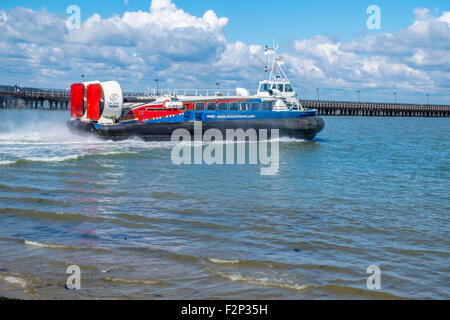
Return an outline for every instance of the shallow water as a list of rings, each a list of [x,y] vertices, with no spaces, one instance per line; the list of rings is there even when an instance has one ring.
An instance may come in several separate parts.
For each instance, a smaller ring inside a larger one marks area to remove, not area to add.
[[[138,140],[112,142],[71,135],[65,127],[67,112],[0,110],[0,296],[27,298],[71,299],[102,298],[173,299],[235,298],[254,299],[298,299],[449,298],[450,241],[448,236],[450,207],[450,123],[448,119],[424,118],[325,117],[326,127],[313,142],[284,139],[280,141],[280,169],[276,176],[261,176],[259,165],[173,165],[171,159],[172,143],[145,142]],[[67,266],[77,264],[82,271],[81,290],[65,290]],[[375,264],[381,268],[381,290],[368,290],[366,267]]]

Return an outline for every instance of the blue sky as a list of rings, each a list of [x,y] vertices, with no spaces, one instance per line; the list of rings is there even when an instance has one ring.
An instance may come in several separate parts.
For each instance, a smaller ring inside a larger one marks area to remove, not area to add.
[[[382,9],[382,32],[392,32],[410,25],[414,19],[413,9],[420,7],[443,11],[450,10],[450,1],[446,0],[372,0],[368,1],[360,0],[348,0],[344,1],[328,0],[305,1],[299,0],[274,1],[268,0],[173,0],[174,4],[186,11],[200,17],[206,10],[214,10],[219,17],[229,17],[231,22],[225,29],[226,35],[230,41],[241,41],[255,43],[263,43],[275,37],[281,42],[288,42],[300,38],[311,37],[318,34],[329,36],[335,35],[347,40],[352,38],[355,34],[367,31],[366,26],[366,9],[369,5],[376,4]],[[53,13],[65,15],[67,6],[75,4],[82,8],[82,20],[96,13],[104,17],[108,17],[117,14],[121,15],[126,11],[148,10],[150,0],[128,0],[126,4],[125,0],[99,0],[95,1],[85,0],[15,0],[3,2],[0,8],[7,9],[18,7],[25,7],[38,10],[44,7]],[[273,7],[273,3],[281,3],[285,5]]]
[[[232,22],[225,29],[226,35],[230,41],[241,41],[255,43],[263,43],[275,37],[281,42],[288,42],[300,38],[311,37],[318,34],[329,36],[338,36],[342,39],[350,40],[355,34],[367,31],[366,26],[366,9],[369,5],[376,4],[382,9],[382,32],[392,32],[410,25],[414,19],[414,9],[419,7],[428,8],[434,11],[450,11],[450,1],[446,0],[372,0],[368,1],[360,0],[348,0],[344,1],[328,0],[317,0],[313,1],[291,0],[282,1],[284,5],[273,8],[273,4],[279,1],[267,0],[173,0],[174,4],[186,11],[200,17],[206,10],[214,10],[219,17],[230,17]],[[126,11],[148,10],[150,0],[99,0],[95,1],[83,0],[14,0],[1,3],[0,8],[7,9],[18,7],[24,7],[38,10],[45,7],[51,12],[62,15],[66,15],[66,8],[70,5],[75,4],[82,8],[82,21],[96,12],[105,18],[117,14],[121,15]]]
[[[425,94],[430,93],[436,103],[450,103],[448,92],[450,85],[450,47],[450,20],[446,26],[450,4],[449,0],[407,1],[335,1],[331,0],[301,1],[171,0],[154,0],[157,4],[149,15],[150,0],[74,1],[17,0],[0,3],[0,32],[5,35],[0,41],[0,75],[3,83],[19,83],[36,86],[68,86],[72,80],[78,81],[80,71],[101,81],[103,77],[119,79],[126,90],[142,90],[153,85],[154,78],[159,78],[168,87],[212,87],[217,80],[227,86],[253,86],[263,75],[264,57],[259,57],[263,46],[275,37],[287,57],[287,70],[303,99],[314,97],[316,87],[321,87],[323,98],[338,99],[355,99],[355,90],[361,90],[362,100],[383,101],[392,100],[392,91],[396,91],[401,102],[423,102]],[[73,4],[80,6],[82,25],[80,30],[65,30],[66,8]],[[381,8],[381,30],[372,31],[366,27],[367,7],[374,4]],[[134,12],[133,18],[126,19],[125,14]],[[27,13],[18,7],[30,9]],[[212,13],[205,17],[207,11]]]

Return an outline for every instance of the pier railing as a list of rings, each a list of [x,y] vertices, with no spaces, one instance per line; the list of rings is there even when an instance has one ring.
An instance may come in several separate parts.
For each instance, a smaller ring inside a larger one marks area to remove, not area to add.
[[[57,89],[51,89],[47,90],[24,90],[23,94],[25,97],[34,98],[47,98],[61,100],[70,100],[70,91]]]
[[[51,89],[27,88],[16,86],[0,86],[0,108],[23,108],[27,106],[36,109],[53,109],[68,110],[70,99],[70,91],[61,89]]]
[[[145,95],[150,96],[172,95],[177,96],[203,96],[207,97],[216,96],[236,96],[236,89],[221,89],[217,88],[215,89],[157,89],[148,89],[145,93]],[[255,95],[257,92],[257,90],[248,90],[250,95]]]
[[[300,100],[303,106],[310,108],[317,109],[320,115],[368,116],[409,116],[432,117],[450,117],[450,106],[446,105],[432,105],[416,104],[394,103],[357,102],[345,101],[328,101],[306,100]]]
[[[16,87],[0,86],[0,94],[6,94],[19,97],[28,98],[32,98],[41,99],[39,98],[47,99],[70,100],[70,91],[62,89],[46,89],[30,88]]]

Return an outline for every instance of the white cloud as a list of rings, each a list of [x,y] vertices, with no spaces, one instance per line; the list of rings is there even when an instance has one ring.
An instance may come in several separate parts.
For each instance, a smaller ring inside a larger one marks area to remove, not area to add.
[[[203,60],[208,59],[216,55],[218,50],[225,47],[226,41],[223,30],[228,22],[228,18],[218,18],[213,11],[208,11],[200,18],[191,15],[178,8],[168,0],[153,0],[149,11],[125,12],[123,16],[115,16],[108,18],[103,18],[97,14],[90,17],[82,24],[81,28],[72,30],[65,35],[66,42],[90,45],[101,44],[111,46],[132,47],[144,56],[153,55],[159,55],[161,59],[178,60]]]
[[[9,11],[0,11],[0,32],[2,36],[0,43],[0,56],[3,60],[0,72],[8,73],[11,78],[17,77],[11,72],[26,66],[29,70],[29,79],[40,79],[45,82],[41,75],[66,75],[65,81],[78,80],[78,74],[83,73],[96,78],[111,77],[137,84],[136,74],[138,78],[155,77],[175,63],[193,64],[199,62],[210,64],[220,60],[221,55],[227,45],[223,30],[228,22],[228,18],[219,18],[212,10],[206,11],[202,17],[193,16],[178,8],[169,0],[153,0],[148,11],[126,12],[121,16],[113,16],[105,19],[97,13],[86,19],[79,29],[68,30],[65,24],[66,17],[52,14],[45,10],[35,11],[25,8],[16,8]],[[56,71],[49,73],[50,67]]]
[[[415,9],[416,18],[412,25],[395,33],[371,33],[347,43],[336,41],[324,36],[318,36],[308,39],[294,41],[292,46],[296,57],[290,57],[293,72],[299,75],[298,79],[302,79],[306,84],[313,83],[326,89],[340,89],[355,90],[359,88],[377,88],[381,90],[409,90],[412,95],[416,94],[421,95],[426,92],[434,92],[442,95],[449,102],[446,90],[449,85],[448,81],[450,69],[450,12],[443,12],[440,17],[433,16],[428,9]]]

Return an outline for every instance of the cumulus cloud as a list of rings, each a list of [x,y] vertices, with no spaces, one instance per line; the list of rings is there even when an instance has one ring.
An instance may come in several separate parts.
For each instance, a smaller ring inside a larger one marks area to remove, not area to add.
[[[0,68],[4,73],[9,72],[11,77],[18,76],[11,72],[22,66],[29,70],[29,79],[40,79],[44,82],[50,78],[64,77],[68,81],[77,73],[83,73],[97,78],[111,77],[133,82],[133,75],[140,79],[147,77],[155,77],[175,63],[197,63],[211,64],[220,60],[222,52],[226,50],[227,44],[223,30],[228,22],[228,18],[220,18],[211,10],[207,11],[200,17],[194,16],[178,8],[169,0],[153,0],[148,11],[125,12],[122,16],[115,16],[104,18],[97,13],[86,19],[78,29],[67,29],[66,24],[66,16],[60,16],[50,13],[46,10],[35,11],[25,8],[16,8],[9,11],[0,11],[0,32],[2,36],[0,43],[0,56],[5,59]],[[48,72],[52,67],[56,72]]]
[[[178,8],[169,0],[153,0],[149,11],[125,12],[123,16],[115,16],[108,18],[103,18],[97,14],[90,17],[83,23],[80,29],[71,30],[65,37],[66,42],[90,45],[95,45],[99,44],[111,46],[133,47],[144,56],[158,54],[161,59],[178,60],[204,60],[215,56],[225,45],[226,41],[223,30],[228,22],[228,18],[218,18],[213,11],[208,11],[200,18],[191,15]]]
[[[109,17],[94,14],[83,21],[79,29],[68,29],[66,25],[67,15],[52,14],[45,9],[38,11],[25,8],[17,8],[6,11],[0,10],[0,74],[6,83],[25,82],[29,85],[66,86],[79,79],[81,74],[86,74],[89,79],[118,79],[126,89],[142,90],[157,77],[172,87],[205,87],[220,81],[222,87],[253,86],[265,76],[263,69],[266,62],[262,46],[239,42],[231,43],[227,41],[224,31],[229,21],[224,17],[219,17],[210,9],[200,16],[195,16],[179,8],[169,0],[153,0],[148,10],[129,12]],[[319,86],[323,90],[340,90],[339,94],[365,88],[382,92],[392,90],[405,90],[440,94],[443,100],[447,99],[450,77],[450,12],[444,12],[436,18],[428,9],[418,8],[415,12],[416,17],[411,25],[394,33],[368,33],[349,42],[343,42],[336,39],[318,35],[309,39],[294,40],[284,55],[287,59],[286,70],[303,97]]]
[[[411,26],[393,33],[371,33],[349,42],[342,42],[323,36],[316,36],[310,39],[299,40],[293,41],[292,48],[296,55],[289,56],[292,72],[300,74],[304,82],[314,83],[325,88],[354,90],[362,88],[377,88],[381,90],[403,90],[420,95],[424,93],[434,92],[441,95],[450,102],[444,90],[450,86],[448,82],[450,69],[450,12],[443,12],[440,17],[433,16],[428,9],[417,8],[415,12],[416,17],[414,22]]]
[[[329,86],[333,86],[333,83],[337,81],[339,88],[344,84],[349,87],[357,85],[358,86],[374,87],[374,83],[381,85],[387,82],[391,82],[394,87],[396,82],[406,77],[410,82],[428,80],[431,85],[431,79],[423,72],[412,68],[406,64],[397,62],[392,57],[379,54],[368,56],[358,54],[351,50],[346,49],[345,45],[334,41],[326,37],[319,36],[308,40],[295,41],[293,46],[297,55],[293,57],[289,56],[294,69],[301,72],[303,78],[313,80],[322,80]]]

